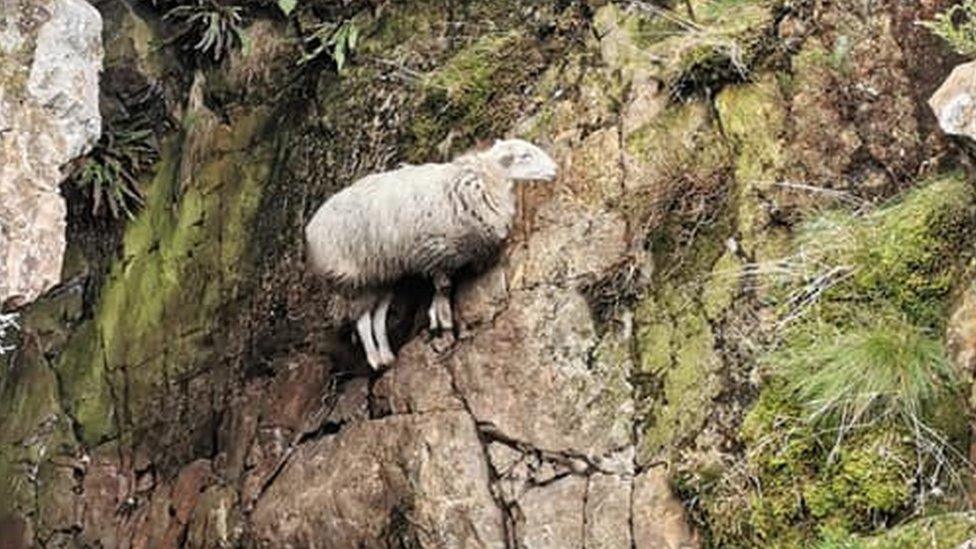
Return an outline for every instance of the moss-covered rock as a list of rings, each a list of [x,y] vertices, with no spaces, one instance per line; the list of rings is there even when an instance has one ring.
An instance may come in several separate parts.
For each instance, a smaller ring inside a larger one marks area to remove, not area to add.
[[[832,287],[825,294],[829,301],[848,302],[853,300],[889,304],[907,315],[911,321],[921,326],[941,331],[947,314],[947,300],[968,253],[962,244],[976,220],[973,184],[960,174],[949,174],[924,183],[894,203],[860,218],[837,211],[816,218],[807,223],[798,234],[798,249],[812,261],[828,266],[847,267],[851,273],[850,280]]]
[[[760,262],[784,253],[787,235],[785,230],[775,228],[769,214],[768,200],[776,194],[776,186],[781,181],[787,162],[784,140],[786,129],[787,105],[781,94],[778,83],[773,75],[767,73],[757,83],[726,87],[715,100],[724,135],[731,141],[735,156],[736,201],[737,232],[743,247]]]
[[[640,437],[639,460],[645,462],[663,458],[672,459],[691,441],[698,435],[712,411],[711,401],[721,390],[721,381],[718,376],[722,363],[716,351],[711,324],[700,306],[689,294],[671,288],[643,300],[637,307],[635,316],[636,346],[640,359],[639,371],[646,380],[643,389],[649,399],[646,403],[648,421]]]
[[[793,242],[803,258],[823,268],[843,264],[852,274],[821,290],[811,306],[798,313],[795,299],[784,313],[794,319],[777,335],[778,348],[764,357],[767,378],[758,399],[745,418],[741,430],[746,469],[692,470],[683,474],[678,485],[694,497],[713,544],[756,544],[805,545],[828,531],[873,532],[882,525],[905,518],[918,503],[920,482],[950,482],[929,467],[958,453],[966,418],[957,415],[955,424],[946,423],[937,403],[962,402],[959,382],[938,339],[950,293],[966,260],[958,256],[959,235],[974,224],[973,189],[967,180],[951,174],[924,183],[895,202],[861,217],[833,211],[811,221]],[[917,429],[920,423],[938,431],[922,436]]]
[[[195,172],[192,186],[173,202],[174,189],[179,189],[180,148],[174,142],[167,145],[145,197],[147,206],[128,227],[123,240],[122,261],[114,265],[101,292],[101,300],[92,318],[76,331],[55,366],[61,375],[65,401],[73,413],[86,444],[95,445],[131,428],[145,428],[163,419],[154,395],[169,391],[167,386],[195,373],[208,362],[211,347],[195,334],[211,333],[221,305],[235,299],[249,263],[245,257],[247,228],[258,207],[262,187],[270,172],[273,155],[270,147],[249,147],[261,123],[236,123],[232,136],[218,133],[214,149],[201,165],[189,165]],[[187,279],[207,281],[203,284],[186,284]]]

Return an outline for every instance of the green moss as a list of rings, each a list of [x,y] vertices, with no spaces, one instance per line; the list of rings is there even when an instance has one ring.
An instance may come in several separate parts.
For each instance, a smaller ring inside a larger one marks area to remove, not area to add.
[[[781,180],[786,162],[783,140],[786,126],[786,105],[773,76],[767,75],[754,84],[726,87],[715,100],[724,135],[729,139],[734,150],[738,230],[742,246],[761,261],[783,253],[787,238],[786,232],[770,229],[766,205],[761,198],[776,182]]]
[[[860,540],[860,546],[866,549],[912,549],[924,547],[931,548],[956,548],[976,535],[976,517],[971,513],[949,513],[926,518],[918,519],[879,535]]]
[[[746,80],[762,51],[765,38],[765,31],[773,22],[773,3],[765,0],[695,0],[690,3],[693,17],[687,18],[674,11],[667,17],[679,22],[679,29],[669,37],[647,47],[656,58],[664,59],[658,77],[666,82],[673,96],[712,95],[727,84]]]
[[[741,277],[742,262],[733,252],[727,251],[715,264],[702,290],[702,303],[704,312],[709,319],[717,320],[725,309],[731,306],[739,288]]]
[[[22,359],[11,383],[6,384],[0,398],[0,444],[10,444],[24,440],[37,433],[41,426],[52,417],[57,417],[60,411],[57,389],[57,381],[52,371],[44,365],[42,357],[28,351]]]
[[[810,546],[825,530],[838,532],[873,531],[877,524],[908,512],[913,502],[914,448],[900,432],[885,425],[877,425],[858,431],[841,451],[828,459],[831,447],[821,442],[809,425],[800,420],[800,411],[789,392],[776,385],[765,388],[759,400],[746,417],[742,428],[743,440],[748,446],[744,467],[734,474],[726,471],[717,479],[699,472],[686,474],[679,483],[684,495],[697,501],[695,511],[706,526],[706,535],[710,546],[758,546],[797,547]]]
[[[447,100],[455,104],[467,104],[473,108],[483,108],[493,88],[492,79],[502,67],[507,54],[519,42],[519,34],[513,31],[504,34],[484,36],[460,51],[444,65],[425,77],[424,86],[431,90],[442,93]]]
[[[505,98],[518,94],[518,83],[526,77],[525,71],[532,66],[531,57],[535,50],[523,32],[514,30],[504,33],[491,33],[480,37],[456,53],[443,64],[423,78],[424,106],[411,125],[414,144],[411,148],[417,156],[411,157],[410,161],[421,162],[430,160],[430,151],[435,150],[451,131],[468,143],[485,136],[505,122],[506,113]]]
[[[694,166],[716,167],[727,163],[729,156],[728,149],[715,127],[707,105],[699,102],[691,102],[670,108],[647,124],[633,132],[628,138],[626,145],[628,151],[648,165],[657,167],[669,177],[692,170]]]
[[[169,380],[201,367],[210,353],[197,348],[191,334],[212,332],[220,306],[234,297],[243,278],[248,229],[259,204],[262,188],[269,174],[272,157],[269,147],[247,147],[262,125],[251,122],[235,125],[232,134],[218,136],[216,152],[195,169],[193,182],[174,205],[173,192],[179,185],[180,148],[174,143],[166,144],[159,167],[148,187],[146,206],[129,226],[123,239],[123,260],[112,265],[92,320],[77,330],[56,365],[61,377],[66,401],[76,418],[85,444],[94,445],[118,435],[124,429],[144,427],[158,415],[161,387]],[[191,279],[201,284],[184,284]]]
[[[612,4],[601,8],[594,17],[594,26],[602,37],[604,56],[610,65],[622,71],[625,81],[630,81],[637,75],[654,78],[664,82],[675,95],[685,96],[716,91],[728,82],[744,80],[761,44],[763,30],[773,22],[771,2],[759,0],[695,0],[690,2],[692,14],[685,9],[689,3],[676,1],[671,8],[624,11]]]
[[[637,329],[638,348],[640,357],[640,371],[657,376],[666,374],[672,364],[672,344],[675,332],[675,328],[665,307],[659,306],[659,300],[650,297],[642,300],[638,305],[635,316],[638,322]]]
[[[710,325],[700,308],[683,293],[666,288],[656,295],[647,297],[638,305],[635,319],[637,334],[637,347],[641,371],[657,381],[658,389],[650,395],[649,423],[645,427],[641,438],[640,459],[644,461],[674,455],[688,441],[695,438],[711,410],[709,404],[721,387],[716,374],[721,364],[714,347],[715,343]],[[668,311],[663,316],[659,311]]]
[[[825,296],[838,302],[867,301],[888,303],[908,316],[909,320],[921,326],[940,330],[946,317],[947,299],[963,261],[963,243],[976,218],[972,185],[960,175],[947,175],[925,183],[908,193],[899,201],[862,218],[836,213],[824,215],[810,222],[799,232],[798,241],[799,249],[827,265],[850,265],[853,275],[849,282],[835,287]]]
[[[851,275],[823,292],[813,306],[778,333],[778,349],[761,360],[767,376],[757,400],[744,419],[740,433],[746,465],[743,470],[685,472],[680,484],[714,545],[754,545],[805,546],[817,539],[843,547],[849,532],[872,534],[879,525],[903,520],[919,503],[916,482],[939,479],[946,494],[954,489],[932,464],[955,454],[965,445],[966,417],[956,413],[954,426],[940,409],[959,400],[957,373],[949,364],[940,340],[949,296],[966,258],[961,246],[975,219],[971,184],[958,175],[945,175],[923,183],[896,201],[862,217],[836,211],[824,213],[801,228],[794,243],[796,253],[785,265],[807,260],[818,269],[845,264]],[[918,434],[919,423],[936,430],[932,436]],[[803,285],[820,271],[805,273]]]

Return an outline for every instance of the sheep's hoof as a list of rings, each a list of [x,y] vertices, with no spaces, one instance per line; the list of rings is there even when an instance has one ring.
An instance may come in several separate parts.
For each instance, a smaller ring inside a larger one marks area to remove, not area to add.
[[[452,310],[450,300],[445,299],[435,301],[436,309],[436,315],[440,328],[446,331],[450,331],[453,330]]]
[[[372,370],[379,371],[383,366],[383,362],[382,357],[374,357],[367,354],[367,361]]]
[[[436,353],[443,354],[452,348],[456,342],[452,331],[443,331],[439,336],[434,338],[431,342],[431,346]]]

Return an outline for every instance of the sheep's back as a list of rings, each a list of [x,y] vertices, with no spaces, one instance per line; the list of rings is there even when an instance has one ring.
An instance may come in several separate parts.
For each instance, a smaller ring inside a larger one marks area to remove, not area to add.
[[[319,209],[306,227],[310,264],[316,272],[336,281],[358,286],[388,283],[406,274],[413,274],[417,269],[412,260],[414,253],[424,242],[445,232],[444,227],[451,224],[451,209],[446,197],[445,187],[458,170],[450,164],[429,164],[421,166],[408,166],[392,171],[366,176],[327,200]]]

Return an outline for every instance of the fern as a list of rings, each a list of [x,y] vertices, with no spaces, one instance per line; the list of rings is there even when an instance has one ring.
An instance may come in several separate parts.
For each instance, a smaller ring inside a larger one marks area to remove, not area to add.
[[[181,5],[173,8],[164,15],[163,19],[175,21],[180,26],[175,39],[184,43],[184,49],[195,51],[205,57],[209,56],[216,63],[230,53],[231,49],[244,43],[242,29],[244,8],[232,5],[223,5],[214,0],[197,0],[195,4]]]
[[[90,153],[75,162],[68,176],[69,181],[83,190],[89,197],[91,216],[97,217],[103,214],[106,208],[111,217],[117,219],[124,215],[130,219],[134,217],[134,213],[144,202],[136,178],[149,169],[159,157],[154,132],[143,119],[138,119],[127,123],[118,129],[107,129]]]
[[[955,52],[968,57],[976,57],[976,0],[965,0],[961,3],[954,5],[945,11],[936,15],[932,20],[920,23],[945,41]]]
[[[336,64],[337,72],[342,70],[348,57],[355,49],[358,43],[359,35],[359,27],[351,21],[346,21],[340,24],[334,23],[324,23],[316,26],[312,32],[304,38],[304,43],[312,48],[303,55],[298,64],[305,65],[319,58],[327,52]]]

